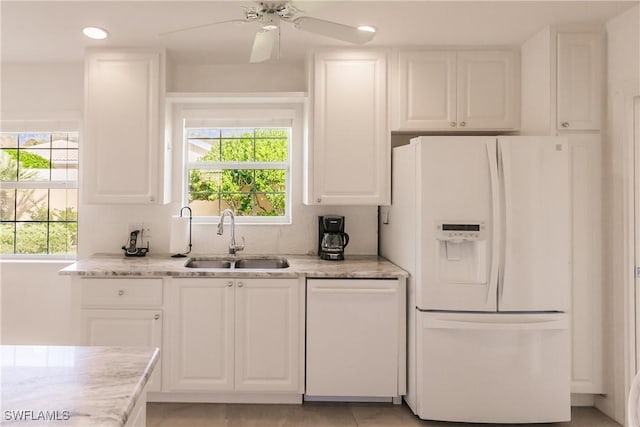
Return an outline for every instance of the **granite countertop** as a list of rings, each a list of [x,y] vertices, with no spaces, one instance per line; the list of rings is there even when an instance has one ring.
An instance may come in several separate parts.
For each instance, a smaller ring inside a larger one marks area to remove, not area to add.
[[[121,254],[97,254],[87,259],[79,261],[59,271],[63,275],[76,275],[90,277],[133,276],[157,277],[162,276],[185,277],[273,277],[358,278],[395,278],[408,276],[406,272],[382,257],[376,256],[346,256],[344,261],[330,261],[322,260],[316,256],[294,255],[277,255],[287,258],[289,264],[289,268],[273,269],[230,269],[188,268],[184,266],[189,258],[173,258],[168,254],[148,255],[144,257],[125,257]],[[207,257],[224,258],[224,255],[217,256],[205,255],[190,255],[190,257]],[[238,259],[259,257],[256,255],[238,255]]]
[[[157,361],[159,350],[154,348],[121,347],[45,346],[12,346],[2,345],[0,349],[1,418],[0,425],[13,426],[124,426],[144,388]]]

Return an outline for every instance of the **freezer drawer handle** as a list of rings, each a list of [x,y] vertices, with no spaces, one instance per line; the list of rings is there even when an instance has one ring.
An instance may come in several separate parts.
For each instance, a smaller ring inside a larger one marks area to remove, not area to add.
[[[532,320],[528,321],[523,319],[511,320],[506,320],[503,322],[483,322],[479,320],[444,320],[427,318],[423,320],[423,328],[434,329],[448,329],[471,330],[561,330],[568,329],[568,321],[564,319]]]

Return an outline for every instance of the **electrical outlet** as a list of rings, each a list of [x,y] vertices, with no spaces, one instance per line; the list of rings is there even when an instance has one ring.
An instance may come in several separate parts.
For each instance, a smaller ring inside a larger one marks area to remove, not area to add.
[[[146,242],[150,239],[152,234],[150,224],[142,222],[129,222],[128,225],[128,234],[136,230],[140,230],[139,238]]]
[[[143,230],[144,228],[144,223],[140,222],[131,222],[129,223],[128,224],[128,233],[130,233],[136,230]]]
[[[145,241],[148,241],[152,236],[151,228],[149,224],[142,223],[142,228],[141,228],[143,236]]]

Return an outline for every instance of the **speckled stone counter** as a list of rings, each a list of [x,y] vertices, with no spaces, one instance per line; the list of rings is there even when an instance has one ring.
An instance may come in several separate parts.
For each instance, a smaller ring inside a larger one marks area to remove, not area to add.
[[[289,261],[289,267],[278,269],[226,269],[204,268],[189,268],[185,267],[188,258],[171,258],[168,254],[162,255],[150,255],[138,258],[132,257],[128,258],[120,254],[97,254],[88,259],[81,260],[61,270],[59,274],[92,277],[127,276],[139,276],[208,277],[289,277],[352,278],[395,278],[407,276],[406,272],[382,257],[374,256],[348,256],[342,261],[331,261],[321,260],[318,256],[282,255]],[[253,255],[240,255],[237,259],[257,257]],[[207,257],[207,255],[191,255],[195,257]]]
[[[120,347],[29,346],[0,346],[1,386],[1,413],[0,426],[105,426],[124,426],[142,392],[157,361],[159,350],[152,348]]]

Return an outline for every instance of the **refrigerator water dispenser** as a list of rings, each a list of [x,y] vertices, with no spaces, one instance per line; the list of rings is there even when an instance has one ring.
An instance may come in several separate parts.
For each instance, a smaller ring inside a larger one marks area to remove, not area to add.
[[[486,284],[487,248],[485,232],[485,226],[483,222],[468,222],[462,223],[438,222],[436,226],[437,230],[436,235],[438,248],[437,253],[438,259],[436,264],[438,269],[437,276],[440,283],[471,284]]]

